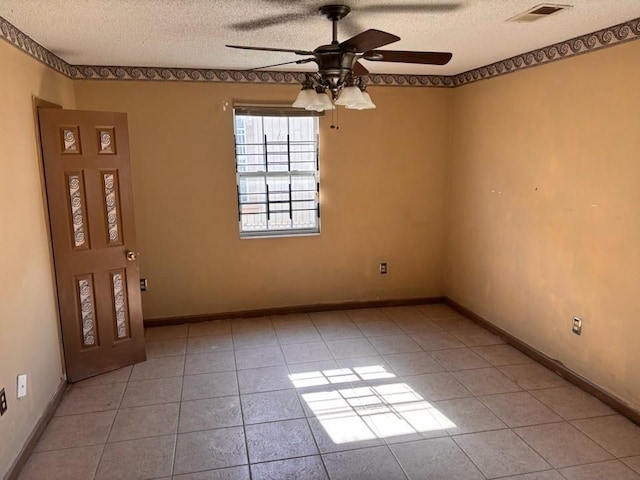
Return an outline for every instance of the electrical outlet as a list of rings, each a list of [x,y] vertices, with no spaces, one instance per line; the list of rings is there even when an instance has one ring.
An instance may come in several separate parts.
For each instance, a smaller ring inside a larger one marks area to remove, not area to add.
[[[0,391],[0,416],[4,415],[8,408],[6,396],[4,388]]]
[[[145,278],[141,278],[140,281],[140,290],[143,292],[147,291],[148,285],[147,279]]]
[[[572,332],[578,335],[581,335],[582,321],[581,319],[577,317],[573,317],[573,319]]]
[[[387,267],[387,263],[385,262],[381,262],[379,268],[380,274],[387,274],[388,270]]]
[[[27,374],[20,374],[17,378],[17,398],[22,398],[26,396],[27,394]]]

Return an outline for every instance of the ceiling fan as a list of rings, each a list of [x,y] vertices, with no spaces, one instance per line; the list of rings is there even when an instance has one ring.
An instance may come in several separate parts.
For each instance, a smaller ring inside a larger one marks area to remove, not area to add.
[[[335,102],[343,88],[358,86],[364,91],[364,81],[361,77],[370,73],[359,61],[360,60],[437,65],[446,65],[453,56],[447,52],[429,52],[390,50],[376,50],[380,47],[399,41],[401,37],[376,29],[369,29],[342,42],[337,42],[338,22],[350,13],[350,6],[331,4],[319,7],[319,12],[332,22],[332,40],[330,44],[322,45],[311,51],[306,50],[230,45],[225,45],[231,48],[262,51],[285,52],[307,57],[302,59],[251,69],[255,70],[289,64],[300,64],[314,62],[318,65],[317,75],[309,74],[303,86],[303,90],[312,88],[321,93],[328,90]]]

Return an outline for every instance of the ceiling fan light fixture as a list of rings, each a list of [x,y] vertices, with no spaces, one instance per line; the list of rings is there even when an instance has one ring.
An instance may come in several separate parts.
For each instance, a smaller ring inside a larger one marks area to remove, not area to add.
[[[374,109],[377,107],[376,106],[373,102],[369,94],[366,90],[362,90],[362,94],[365,100],[364,104],[360,104],[355,107],[351,107],[347,106],[346,108],[354,108],[357,110],[363,110]]]
[[[330,99],[322,87],[317,87],[315,92],[315,96],[313,101],[311,105],[305,108],[308,110],[322,111],[335,109],[335,107]]]
[[[296,99],[292,105],[292,107],[297,108],[304,108],[306,109],[312,106],[316,100],[317,95],[312,85],[307,84],[305,82]]]
[[[336,105],[344,106],[350,109],[356,109],[360,105],[366,104],[366,100],[360,89],[356,85],[351,85],[343,88],[339,96],[335,102]]]
[[[350,109],[358,110],[362,110],[375,109],[376,107],[367,91],[365,82],[363,78],[359,78],[354,82],[361,94],[361,98],[357,99],[355,103],[346,104],[345,108]],[[358,98],[357,94],[355,98]]]

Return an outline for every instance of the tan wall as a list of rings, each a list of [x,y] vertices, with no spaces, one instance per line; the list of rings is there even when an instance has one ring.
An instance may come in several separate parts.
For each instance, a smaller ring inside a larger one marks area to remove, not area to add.
[[[640,355],[638,351],[640,336],[640,162],[637,157],[640,151],[640,41],[459,88],[454,91],[451,163],[447,201],[448,219],[446,281],[447,295],[585,377],[621,397],[636,408],[640,407]],[[575,314],[583,319],[583,336],[571,334],[571,319]]]
[[[439,89],[401,88],[370,88],[378,110],[357,112],[340,110],[340,130],[330,130],[331,115],[321,120],[321,184],[322,234],[316,237],[239,240],[238,228],[233,143],[232,102],[242,101],[291,103],[300,87],[275,85],[209,84],[81,81],[76,84],[78,108],[128,112],[141,271],[149,281],[149,291],[143,295],[144,315],[148,318],[324,303],[443,295],[443,208],[451,90]],[[389,263],[389,275],[383,276],[377,272],[381,260]]]
[[[0,40],[0,113],[0,346],[0,388],[5,388],[8,399],[8,411],[0,421],[0,478],[6,473],[57,389],[63,376],[59,343],[58,322],[46,221],[41,184],[41,172],[36,146],[35,127],[32,106],[32,95],[70,108],[74,106],[73,82],[37,62],[7,43]],[[21,373],[28,373],[28,395],[19,401],[16,397],[16,376]]]

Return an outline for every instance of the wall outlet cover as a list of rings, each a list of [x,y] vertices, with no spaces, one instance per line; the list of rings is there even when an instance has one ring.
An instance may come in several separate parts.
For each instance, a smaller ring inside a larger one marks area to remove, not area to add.
[[[572,332],[578,335],[581,335],[582,320],[581,319],[577,317],[573,317]]]
[[[17,378],[17,398],[22,398],[26,396],[27,394],[27,374],[20,374]]]

